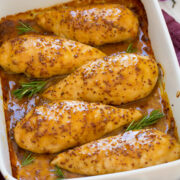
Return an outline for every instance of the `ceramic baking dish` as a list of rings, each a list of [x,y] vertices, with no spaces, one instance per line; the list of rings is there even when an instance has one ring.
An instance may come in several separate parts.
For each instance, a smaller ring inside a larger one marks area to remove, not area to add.
[[[180,91],[180,71],[178,63],[174,49],[160,8],[157,0],[142,0],[147,14],[149,25],[149,35],[156,59],[162,66],[165,72],[164,76],[165,88],[169,98],[171,106],[173,103],[172,109],[178,130],[179,135],[180,133],[180,109],[179,111],[180,104],[180,100],[177,96],[178,91]],[[104,175],[89,177],[78,178],[76,179],[99,180],[105,180],[109,179],[114,180],[159,180],[160,178],[164,180],[180,180],[180,160],[179,160],[168,163],[140,169],[136,170]],[[36,8],[40,8],[50,6],[59,3],[63,3],[71,0],[33,0],[29,1],[21,0],[0,0],[0,17]],[[4,115],[2,95],[1,86],[0,89],[0,151],[0,169],[4,177],[9,180],[16,179],[11,176],[11,168],[10,163],[8,146],[6,132],[6,127]]]

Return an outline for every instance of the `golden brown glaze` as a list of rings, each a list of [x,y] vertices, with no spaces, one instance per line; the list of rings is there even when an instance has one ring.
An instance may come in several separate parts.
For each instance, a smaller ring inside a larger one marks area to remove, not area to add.
[[[26,151],[18,147],[14,139],[13,129],[18,121],[22,120],[27,113],[36,106],[46,103],[38,94],[31,98],[25,98],[20,101],[14,98],[11,93],[13,89],[19,88],[21,82],[33,81],[23,75],[13,74],[9,74],[1,69],[0,72],[1,80],[3,91],[4,108],[5,112],[6,124],[8,136],[8,141],[10,153],[10,157],[13,175],[17,179],[22,180],[29,179],[27,180],[55,179],[58,177],[53,174],[54,167],[49,162],[51,161],[55,154],[50,155],[46,154],[42,156],[38,154],[33,154],[35,157],[35,162],[25,167],[20,166],[23,157]],[[103,52],[108,55],[119,52],[126,52],[128,45],[132,42],[134,47],[137,48],[137,54],[144,55],[154,56],[148,34],[148,24],[145,10],[142,4],[139,0],[77,0],[62,6],[71,7],[87,6],[88,4],[101,3],[112,3],[124,5],[134,12],[139,21],[139,32],[137,38],[132,41],[125,41],[120,43],[108,44],[97,47]],[[158,121],[153,127],[178,139],[176,126],[168,99],[168,98],[163,85],[162,89],[158,83],[150,95],[143,99],[120,106],[122,108],[135,108],[141,111],[144,115],[151,112],[154,109],[159,109],[165,113],[165,117]],[[30,25],[38,32],[36,33],[32,32],[27,34],[42,34],[46,35],[50,33],[39,27],[34,19],[37,13],[44,12],[44,9],[31,10],[30,11],[4,17],[0,22],[0,44],[9,39],[14,38],[19,36],[16,27],[19,21],[21,21]],[[65,177],[66,178],[82,177],[83,175],[72,173],[62,169]],[[59,76],[51,79],[52,84],[58,82],[56,81],[64,77]],[[113,135],[117,135],[122,132],[122,129],[117,129],[110,134]],[[56,5],[56,6],[47,8],[49,10],[58,10],[62,5]],[[160,74],[159,79],[163,78],[163,74]]]
[[[126,103],[140,99],[145,97],[151,93],[157,81],[158,75],[158,70],[157,65],[154,59],[149,57],[141,56],[133,54],[121,54],[107,57],[99,59],[91,63],[86,64],[78,69],[72,74],[58,83],[49,88],[43,93],[43,97],[45,97],[52,100],[59,99],[82,100],[92,102],[102,102],[106,104],[120,105]]]
[[[16,142],[21,148],[37,153],[54,153],[62,151],[69,148],[89,142],[95,140],[112,131],[122,126],[130,123],[134,120],[138,120],[143,116],[139,111],[132,109],[121,109],[106,105],[94,103],[89,103],[74,101],[56,101],[54,102],[37,107],[29,112],[16,126],[14,130],[14,134]]]
[[[19,170],[18,174],[17,179],[26,180],[34,179],[43,180],[57,180],[57,177],[55,173],[54,174],[55,169],[53,165],[50,165],[51,159],[55,156],[51,155],[46,155],[48,154],[43,155],[37,154],[38,155],[33,155],[35,158],[35,160],[30,164],[26,166],[25,166]]]
[[[111,173],[119,172],[124,171],[141,168],[168,162],[179,159],[180,157],[180,144],[177,143],[175,139],[159,131],[151,129],[146,130],[130,131],[118,136],[110,137],[89,143],[71,150],[61,153],[52,161],[52,165],[57,165],[62,168],[75,173],[86,175],[95,175]]]
[[[38,15],[37,16],[37,23],[41,26],[48,31],[53,31],[56,35],[81,42],[86,44],[101,45],[108,43],[114,43],[129,40],[135,39],[137,37],[138,29],[139,25],[138,20],[134,13],[124,6],[117,4],[94,4],[94,5],[72,8],[61,8],[57,10],[50,11],[44,12]]]
[[[23,73],[30,77],[39,78],[46,78],[51,77],[55,75],[59,75],[68,74],[72,72],[83,64],[91,60],[93,60],[106,56],[101,51],[95,48],[73,41],[60,38],[54,36],[32,35],[26,35],[17,37],[4,42],[0,48],[0,66],[6,70],[15,73]]]

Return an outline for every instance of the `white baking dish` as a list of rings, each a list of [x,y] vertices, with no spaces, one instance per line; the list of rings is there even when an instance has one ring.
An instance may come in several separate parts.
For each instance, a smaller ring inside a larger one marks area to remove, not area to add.
[[[149,26],[149,34],[154,52],[157,60],[162,66],[165,71],[164,81],[166,86],[166,91],[168,95],[171,104],[173,104],[172,108],[177,127],[178,127],[178,132],[180,135],[180,97],[179,100],[176,96],[177,91],[180,91],[180,71],[178,63],[176,56],[169,34],[164,20],[157,0],[142,0],[143,5],[144,4],[148,18]],[[136,170],[98,176],[83,178],[78,178],[76,179],[98,180],[102,179],[107,180],[107,179],[116,180],[159,180],[160,178],[163,180],[180,180],[180,160],[177,161]],[[23,0],[0,0],[0,17],[24,11],[31,9],[45,7],[53,5],[53,4],[66,2],[71,0],[33,0],[29,1]],[[4,115],[3,108],[2,92],[0,87],[0,143],[0,169],[5,178],[9,180],[15,179],[11,175],[11,169],[9,157],[9,153],[6,134],[6,127]]]

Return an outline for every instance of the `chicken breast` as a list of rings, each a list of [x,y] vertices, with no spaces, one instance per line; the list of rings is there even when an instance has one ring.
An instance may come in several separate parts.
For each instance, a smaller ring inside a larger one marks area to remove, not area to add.
[[[43,94],[43,96],[49,99],[53,100],[58,99],[81,100],[92,102],[102,102],[105,104],[111,104],[118,105],[126,103],[140,99],[145,97],[150,94],[154,87],[157,81],[158,75],[158,68],[155,60],[149,57],[132,54],[121,54],[119,55],[111,56],[99,59],[94,62],[89,63],[79,68],[75,72],[56,84],[48,88]]]
[[[68,151],[59,154],[52,162],[53,165],[56,165],[71,172],[86,175],[96,175],[103,174],[112,173],[142,168],[163,163],[166,163],[180,158],[180,145],[172,137],[156,130],[151,129],[147,130],[130,131],[118,136],[110,137],[89,143]]]
[[[6,70],[6,71],[10,71],[14,73],[23,73],[30,77],[39,78],[47,78],[56,75],[61,75],[70,73],[83,64],[91,60],[93,60],[106,56],[101,51],[95,48],[76,42],[69,40],[61,39],[54,36],[32,35],[22,35],[24,36],[17,37],[4,42],[0,48],[0,66]]]
[[[95,5],[90,5],[82,7],[78,7],[74,8],[73,7],[67,8],[63,8],[56,10],[47,11],[37,15],[36,20],[39,25],[48,31],[51,31],[60,36],[69,39],[75,40],[86,44],[97,45],[102,45],[108,43],[114,43],[129,40],[136,38],[138,31],[139,25],[138,20],[136,16],[132,11],[125,7],[121,5],[117,4],[93,4]]]
[[[106,105],[99,104],[95,103],[90,103],[74,101],[57,101],[37,107],[29,112],[16,126],[14,130],[14,136],[17,143],[21,148],[37,153],[53,153],[61,151],[66,149],[72,147],[86,143],[99,138],[108,133],[118,128],[135,120],[139,120],[143,115],[137,110],[131,109],[122,109]]]

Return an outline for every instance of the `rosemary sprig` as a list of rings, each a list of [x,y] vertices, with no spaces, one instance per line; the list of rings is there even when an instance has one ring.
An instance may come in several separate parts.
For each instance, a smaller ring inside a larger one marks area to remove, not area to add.
[[[174,8],[176,3],[176,1],[174,0],[172,0],[173,6],[172,4],[172,8]]]
[[[23,158],[21,164],[22,168],[24,166],[26,166],[32,163],[35,159],[32,155],[32,153],[28,153],[30,154],[26,153]]]
[[[38,93],[44,88],[47,83],[47,81],[31,81],[33,82],[23,83],[21,84],[21,88],[17,89],[12,92],[15,97],[19,99],[21,99],[25,96],[28,95],[26,96],[31,97],[35,94]]]
[[[128,53],[133,53],[137,51],[137,49],[133,47],[133,46],[132,42],[131,45],[130,43],[126,51]]]
[[[155,111],[152,111],[150,115],[147,115],[139,121],[138,122],[132,121],[131,123],[126,130],[126,131],[133,130],[137,130],[142,129],[146,127],[154,124],[158,122],[157,121],[161,118],[164,117],[164,114],[162,113],[158,110],[153,110]]]
[[[59,177],[55,180],[60,180],[60,179],[64,178],[64,175],[60,168],[57,166],[55,166],[55,171],[54,171],[56,176]]]
[[[15,28],[18,30],[18,34],[23,34],[27,32],[36,32],[36,30],[34,30],[31,26],[20,21],[19,20],[19,25]]]

